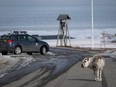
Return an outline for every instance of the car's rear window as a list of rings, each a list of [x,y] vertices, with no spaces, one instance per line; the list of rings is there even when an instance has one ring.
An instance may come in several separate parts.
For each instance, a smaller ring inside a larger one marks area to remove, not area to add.
[[[6,36],[8,35],[4,35],[0,37],[0,39],[5,40],[11,39],[14,40],[18,40],[18,36],[16,35],[12,35]]]
[[[1,36],[0,39],[6,40],[11,38],[9,37],[11,36]]]

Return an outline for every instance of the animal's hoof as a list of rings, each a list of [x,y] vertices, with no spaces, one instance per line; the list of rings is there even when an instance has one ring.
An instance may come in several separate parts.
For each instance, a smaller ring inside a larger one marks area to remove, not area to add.
[[[99,78],[95,79],[97,78],[93,79],[96,81],[102,81],[102,79],[97,79]]]
[[[82,63],[81,67],[84,68]]]
[[[102,81],[102,79],[97,80],[100,81]]]
[[[97,81],[96,77],[94,80]]]

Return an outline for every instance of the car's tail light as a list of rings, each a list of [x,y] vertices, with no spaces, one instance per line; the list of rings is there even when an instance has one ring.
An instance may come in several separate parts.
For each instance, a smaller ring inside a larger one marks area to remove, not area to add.
[[[14,40],[8,40],[5,42],[10,43],[14,42],[12,41]]]

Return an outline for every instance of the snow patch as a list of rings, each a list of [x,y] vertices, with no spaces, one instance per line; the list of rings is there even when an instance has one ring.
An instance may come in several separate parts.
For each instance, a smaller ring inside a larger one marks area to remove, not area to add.
[[[50,51],[45,54],[48,55],[55,56],[56,54],[52,52],[51,53]]]
[[[34,61],[34,58],[31,56],[26,54],[16,55],[5,55],[5,56],[0,54],[0,78],[6,75],[8,71],[16,69],[19,69],[27,65],[33,61]]]

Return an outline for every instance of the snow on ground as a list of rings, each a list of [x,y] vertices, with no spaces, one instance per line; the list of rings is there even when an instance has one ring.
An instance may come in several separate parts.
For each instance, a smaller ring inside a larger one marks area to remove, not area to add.
[[[5,70],[4,67],[8,67],[7,68],[11,67],[11,66],[16,64],[19,60],[18,58],[12,58],[9,56],[2,56],[2,54],[0,54],[0,74],[2,70]]]
[[[79,41],[76,39],[71,39],[71,47],[82,47],[83,48],[92,47],[92,45],[91,42],[92,44],[91,40],[85,40],[87,39],[80,41]],[[116,43],[106,43],[105,46],[103,42],[102,44],[99,40],[97,41],[98,40],[94,41],[94,47],[97,48],[116,48]],[[51,47],[56,47],[57,40],[43,40],[46,41],[50,46]],[[69,46],[69,43],[68,44]]]
[[[116,50],[108,50],[106,51],[105,51],[103,55],[108,55],[112,57],[110,58],[115,58],[116,60]]]
[[[2,56],[2,54],[0,54],[0,77],[4,76],[6,73],[5,72],[15,65],[19,60],[17,57],[16,59],[9,57],[11,56]]]
[[[33,61],[34,61],[33,57],[29,55],[24,54],[18,55],[4,55],[0,54],[0,77],[5,76],[3,75],[8,74],[4,72],[8,71],[6,72],[10,71],[8,70],[19,69],[27,65]]]
[[[69,30],[70,32],[70,37],[72,37],[75,39],[71,39],[71,46],[74,47],[82,47],[84,48],[93,46],[92,45],[92,41],[91,36],[92,38],[91,33],[91,29],[71,29]],[[116,43],[112,43],[107,41],[107,38],[105,38],[105,46],[104,46],[102,33],[105,32],[108,34],[114,35],[116,33],[116,29],[115,28],[111,28],[111,29],[109,28],[107,29],[94,29],[94,36],[93,34],[94,40],[94,47],[97,48],[106,48],[104,47],[109,48],[116,48]],[[58,33],[58,31],[56,30],[50,30],[50,32],[49,32],[46,30],[40,30],[36,31],[31,32],[33,31],[30,32],[29,30],[29,34],[33,34],[35,33],[41,35],[39,36],[44,35],[42,36],[47,35],[57,35]],[[48,43],[51,47],[55,47],[57,43],[57,37],[56,39],[50,40],[43,40],[47,42],[48,42]],[[68,44],[69,46],[69,43]]]
[[[51,53],[50,51],[45,54],[48,55],[55,56],[56,54],[52,52]]]
[[[14,54],[6,55],[2,55],[0,52],[0,77],[5,76],[3,75],[8,74],[4,72],[11,70],[18,69],[19,69],[26,66],[27,65],[32,62],[36,60],[30,55],[26,55],[28,54],[23,53],[20,55],[12,55]],[[56,55],[56,54],[52,52],[49,52],[45,55],[49,55],[48,56],[50,55],[52,56]]]
[[[12,58],[18,59],[16,58],[20,59],[21,63],[19,68],[23,67],[27,65],[33,61],[35,61],[35,59],[31,56],[26,54],[23,54],[19,55],[10,55],[11,59]]]

